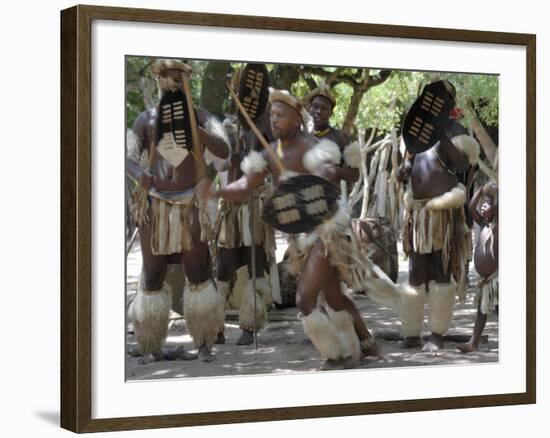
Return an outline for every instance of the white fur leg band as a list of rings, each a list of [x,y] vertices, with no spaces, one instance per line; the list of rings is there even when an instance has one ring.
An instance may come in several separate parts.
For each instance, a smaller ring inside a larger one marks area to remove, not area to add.
[[[355,345],[349,336],[349,329],[353,330],[353,323],[350,315],[345,312],[332,312],[340,314],[344,313],[347,315],[331,315],[333,319],[319,309],[316,309],[308,315],[304,317],[302,321],[305,332],[319,352],[323,358],[335,360],[346,358],[352,356],[359,355],[359,342],[354,332]],[[343,327],[346,333],[338,333]]]
[[[249,176],[254,173],[262,173],[268,169],[268,163],[261,153],[255,151],[251,151],[243,160],[241,164],[241,169],[245,175]]]
[[[403,336],[408,337],[417,337],[421,335],[424,316],[424,306],[426,299],[426,293],[423,285],[416,287],[412,287],[407,283],[400,285],[401,301],[399,310]]]
[[[334,325],[340,338],[342,355],[343,358],[353,357],[354,361],[359,360],[361,352],[360,347],[360,343],[354,328],[352,315],[346,311],[335,311],[326,304],[325,309],[330,319]]]
[[[218,290],[218,292],[222,298],[224,303],[224,308],[226,309],[230,309],[229,302],[229,295],[231,295],[231,282],[227,281],[216,280],[216,287]]]
[[[272,286],[270,277],[259,277],[256,281],[256,287],[258,292],[262,298],[263,303],[267,312],[273,304]]]
[[[192,338],[195,348],[205,344],[210,349],[215,341],[219,332],[223,329],[225,316],[224,309],[224,301],[221,295],[216,289],[213,283],[209,281],[197,284],[187,284],[184,293],[184,315],[188,331]]]
[[[340,165],[341,155],[339,146],[335,143],[327,139],[323,139],[304,154],[302,160],[304,168],[308,170],[310,173],[314,173],[322,164],[331,163],[336,165]]]
[[[216,283],[217,288],[218,292],[224,301],[224,305],[227,310],[229,307],[228,301],[230,293],[231,293],[231,284],[230,282],[217,280]]]
[[[259,288],[259,282],[256,280],[256,312],[254,308],[254,295],[252,285],[252,280],[249,280],[244,294],[242,300],[239,313],[239,325],[242,331],[243,330],[254,332],[254,326],[256,326],[256,331],[258,331],[264,327],[266,319],[266,307]]]
[[[428,305],[428,324],[431,332],[436,334],[443,335],[447,332],[451,324],[453,315],[453,308],[455,301],[456,285],[453,283],[440,284],[433,281],[429,282]]]
[[[163,345],[166,338],[170,311],[172,301],[170,287],[165,283],[161,289],[156,291],[145,291],[142,287],[142,281],[140,281],[138,287],[138,291],[132,304],[130,314],[134,327],[135,336],[140,352],[144,355],[150,353],[160,353]]]

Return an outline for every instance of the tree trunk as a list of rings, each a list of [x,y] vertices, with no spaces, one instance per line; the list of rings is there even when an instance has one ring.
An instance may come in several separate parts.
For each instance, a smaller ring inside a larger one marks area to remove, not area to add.
[[[143,76],[140,78],[141,86],[143,93],[143,100],[145,109],[148,109],[154,107],[157,100],[157,90],[156,81],[152,79]]]
[[[342,127],[342,131],[351,137],[353,137],[353,132],[355,120],[357,116],[359,110],[359,106],[364,95],[368,89],[361,86],[355,88]]]
[[[480,119],[478,118],[474,108],[470,102],[467,102],[467,111],[471,114],[472,120],[472,127],[475,133],[486,156],[488,161],[494,169],[496,165],[496,158],[498,155],[498,151],[496,146],[487,132],[484,127]]]
[[[377,76],[370,76],[370,69],[366,68],[362,70],[360,81],[353,85],[352,84],[354,90],[342,128],[345,133],[353,137],[353,131],[355,122],[359,109],[360,104],[363,97],[371,88],[379,85],[386,81],[391,76],[391,70],[382,70]]]
[[[211,62],[206,67],[202,84],[199,105],[207,110],[214,115],[221,119],[224,119],[224,102],[226,99],[226,83],[228,79],[228,75],[231,71],[231,67],[229,63],[219,62]]]
[[[276,65],[273,69],[270,74],[270,82],[271,86],[277,89],[287,90],[290,91],[291,85],[299,79],[299,71],[297,66],[291,65]]]

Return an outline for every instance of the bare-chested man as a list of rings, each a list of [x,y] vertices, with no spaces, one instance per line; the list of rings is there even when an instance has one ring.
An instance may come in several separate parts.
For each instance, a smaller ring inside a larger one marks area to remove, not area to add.
[[[457,122],[451,122],[445,133],[434,146],[405,160],[399,173],[400,180],[410,176],[411,180],[405,198],[406,214],[404,224],[403,247],[409,258],[409,283],[402,285],[400,316],[404,338],[400,344],[400,348],[413,348],[421,345],[421,333],[424,315],[424,303],[428,302],[428,324],[431,334],[429,340],[423,347],[423,351],[435,352],[444,347],[443,336],[449,328],[452,320],[457,284],[464,278],[466,261],[471,255],[470,235],[465,224],[464,206],[466,201],[466,187],[458,181],[456,173],[476,164],[479,156],[479,146],[476,140],[466,134]],[[445,85],[454,102],[455,91],[453,86],[448,81]]]
[[[474,254],[474,266],[481,278],[479,286],[477,314],[472,336],[469,342],[457,345],[458,349],[464,353],[477,351],[483,330],[486,324],[488,312],[493,309],[498,313],[498,188],[495,182],[490,182],[479,188],[470,202],[469,207],[473,219],[481,228],[476,244]],[[481,199],[480,212],[476,209]]]
[[[323,369],[334,369],[352,367],[360,360],[361,354],[376,354],[376,342],[366,327],[353,301],[342,290],[341,281],[358,290],[362,288],[354,283],[364,274],[363,267],[356,264],[358,251],[354,249],[349,216],[345,210],[341,208],[333,218],[300,238],[291,240],[290,257],[300,264],[296,304],[302,314],[304,329],[322,356],[326,358]],[[242,163],[244,176],[220,191],[210,194],[234,201],[245,200],[270,172],[277,181],[298,174],[318,174],[334,181],[341,179],[339,164],[341,159],[339,147],[330,141],[319,142],[317,138],[303,132],[309,116],[299,101],[287,92],[270,89],[271,108],[270,112],[272,132],[276,141],[269,145],[278,157],[279,164],[267,153],[251,152]]]
[[[161,98],[173,98],[159,108],[142,113],[134,125],[139,153],[145,149],[149,150],[149,159],[144,168],[129,155],[127,162],[127,173],[137,182],[133,195],[132,215],[139,228],[143,265],[143,269],[137,293],[130,312],[139,349],[142,355],[141,362],[146,363],[163,359],[162,347],[166,336],[169,313],[171,305],[171,294],[165,280],[168,263],[176,260],[183,264],[187,280],[184,295],[184,314],[188,330],[198,351],[199,360],[212,361],[211,347],[224,323],[224,303],[212,279],[210,257],[207,244],[211,229],[205,203],[199,193],[201,185],[206,185],[210,182],[201,170],[199,159],[210,162],[228,157],[229,149],[214,120],[205,110],[195,109],[198,120],[198,141],[202,155],[197,157],[192,147],[186,148],[180,145],[190,145],[191,139],[181,127],[186,117],[192,124],[192,119],[182,97],[184,84],[191,72],[190,67],[182,62],[171,60],[158,60],[151,67],[158,81]],[[180,356],[185,359],[190,358],[183,350]],[[165,130],[160,137],[161,127]]]
[[[312,134],[320,139],[328,139],[339,145],[342,155],[340,175],[343,180],[350,183],[356,182],[359,176],[360,156],[358,143],[350,143],[350,138],[342,131],[337,129],[330,125],[330,119],[337,101],[326,83],[321,82],[318,88],[314,89],[307,97],[307,103],[309,107],[309,112],[312,116],[314,128]]]
[[[272,304],[271,286],[266,275],[269,267],[275,256],[275,242],[273,230],[261,220],[262,205],[268,189],[263,184],[255,190],[253,204],[249,199],[239,202],[221,199],[219,205],[217,231],[217,244],[218,248],[216,273],[218,290],[227,301],[233,289],[237,269],[246,265],[248,270],[249,279],[241,300],[239,310],[239,326],[242,332],[237,342],[238,345],[250,345],[254,340],[254,328],[257,332],[266,324],[266,309]],[[239,179],[243,174],[240,168],[242,152],[256,150],[261,146],[254,133],[250,130],[241,127],[239,138],[235,140],[239,143],[232,154],[231,164],[228,170],[227,180],[229,184]],[[265,111],[266,116],[260,117],[257,125],[265,138],[271,137],[271,131],[268,126],[269,119]],[[252,273],[251,248],[253,243],[255,247],[256,303],[254,306],[254,297],[252,289]],[[250,225],[251,205],[254,205],[254,230],[253,235]],[[220,333],[218,342],[225,342],[224,335]]]

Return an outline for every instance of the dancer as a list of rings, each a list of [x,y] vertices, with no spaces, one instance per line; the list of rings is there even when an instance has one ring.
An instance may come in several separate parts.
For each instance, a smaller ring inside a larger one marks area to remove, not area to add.
[[[458,181],[456,173],[476,164],[479,156],[479,145],[456,120],[450,119],[449,115],[455,104],[456,90],[448,81],[438,81],[427,86],[412,107],[405,120],[403,134],[408,154],[399,173],[401,180],[409,176],[411,180],[405,196],[406,213],[404,223],[403,248],[409,259],[409,282],[402,285],[400,316],[404,339],[400,344],[400,348],[413,348],[421,345],[421,333],[424,316],[424,304],[428,303],[428,325],[431,333],[428,341],[421,349],[426,352],[436,352],[444,346],[443,336],[449,328],[452,321],[457,283],[463,281],[468,260],[471,256],[471,239],[465,221],[464,206],[467,200],[465,186]]]
[[[143,269],[137,292],[129,316],[133,322],[137,343],[142,356],[140,363],[162,360],[163,356],[162,347],[166,337],[171,301],[171,293],[165,279],[168,262],[176,259],[183,265],[187,279],[184,294],[184,318],[201,361],[215,360],[210,350],[224,322],[224,304],[212,278],[210,258],[207,242],[213,235],[204,200],[201,195],[210,183],[206,164],[225,160],[228,156],[228,147],[220,124],[204,110],[192,106],[188,83],[191,67],[176,60],[158,60],[150,67],[157,79],[161,96],[156,111],[147,113],[136,121],[134,129],[138,138],[138,150],[148,149],[149,156],[144,170],[130,155],[127,159],[127,173],[136,182],[132,195],[132,216],[139,229],[143,263]],[[181,350],[179,356],[185,359],[193,357]]]
[[[297,291],[296,304],[301,313],[304,330],[325,360],[322,369],[341,369],[355,366],[363,355],[377,354],[377,344],[365,325],[353,301],[343,290],[342,281],[353,289],[361,289],[361,279],[367,275],[366,268],[360,264],[359,254],[351,229],[351,220],[347,211],[342,207],[332,218],[300,238],[291,239],[290,257],[300,273]],[[211,195],[234,201],[241,201],[248,198],[255,188],[259,186],[270,172],[277,182],[299,174],[317,174],[333,181],[340,179],[340,149],[336,144],[327,140],[320,142],[312,135],[306,133],[304,128],[309,121],[309,115],[301,103],[287,91],[270,89],[271,110],[270,115],[272,132],[276,141],[270,144],[271,153],[252,151],[242,163],[243,177],[219,191],[211,191]]]
[[[329,86],[325,82],[321,82],[318,87],[309,93],[306,100],[309,108],[309,112],[313,120],[313,135],[320,139],[327,139],[332,141],[338,145],[342,154],[340,175],[342,179],[348,183],[353,183],[357,181],[359,176],[360,157],[359,146],[358,142],[351,143],[347,134],[340,130],[330,125],[330,118],[336,105],[336,100]]]

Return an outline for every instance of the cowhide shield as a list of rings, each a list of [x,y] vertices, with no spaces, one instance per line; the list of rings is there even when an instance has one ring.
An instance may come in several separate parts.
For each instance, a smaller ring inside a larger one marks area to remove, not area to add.
[[[436,142],[440,140],[451,121],[449,117],[454,105],[454,100],[445,85],[444,81],[437,81],[425,86],[421,94],[412,105],[405,118],[403,125],[402,134],[407,151],[412,154],[422,153],[432,147]]]
[[[239,99],[246,110],[251,119],[255,122],[261,117],[264,112],[268,102],[269,92],[268,87],[269,81],[267,68],[265,64],[247,64],[242,71],[240,81],[238,93]],[[240,121],[243,126],[248,126],[243,115],[239,111],[238,116]]]
[[[323,178],[313,175],[298,175],[282,181],[276,186],[274,194],[265,202],[263,210],[263,220],[276,229],[289,234],[295,234],[305,232],[309,232],[324,221],[331,218],[338,208],[337,202],[340,196],[340,190],[338,186]]]
[[[180,90],[164,92],[160,101],[157,116],[155,141],[157,150],[172,166],[178,167],[187,156],[192,149],[192,137],[189,110],[185,94]]]

